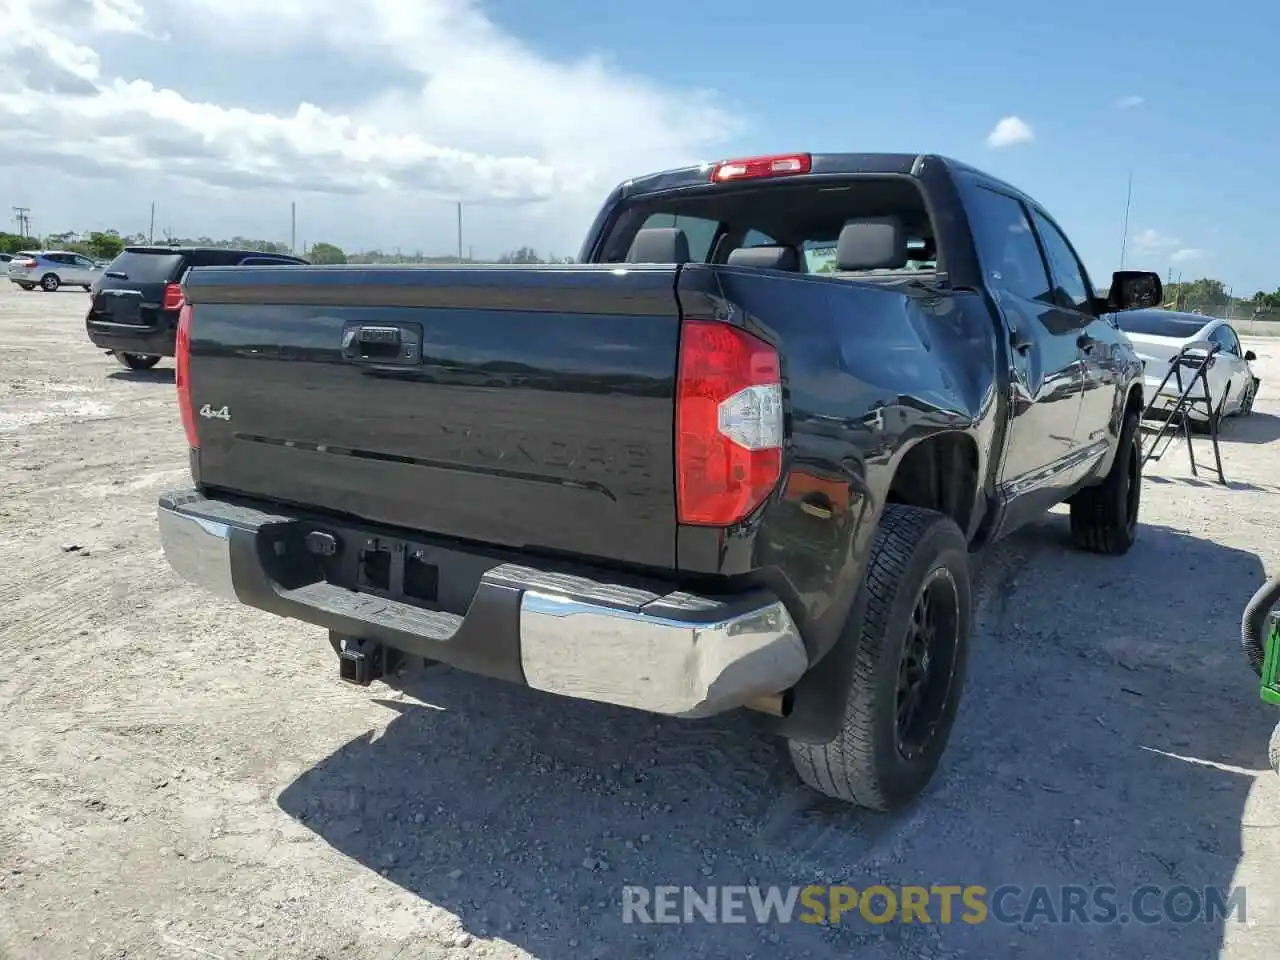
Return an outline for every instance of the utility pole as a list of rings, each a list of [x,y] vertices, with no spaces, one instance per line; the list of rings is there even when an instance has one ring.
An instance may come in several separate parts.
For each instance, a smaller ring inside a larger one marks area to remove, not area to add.
[[[1132,190],[1133,180],[1132,169],[1129,169],[1127,195],[1124,215],[1122,239],[1120,258],[1120,270],[1124,271],[1125,263],[1128,231],[1129,227],[1129,221],[1132,197]]]
[[[463,262],[463,206],[461,201],[457,201],[457,254],[459,263]]]
[[[155,211],[155,204],[153,200],[150,206],[150,218],[148,238],[148,243],[153,245],[154,241]]]
[[[17,224],[19,235],[24,238],[27,238],[30,227],[30,207],[18,206],[14,206],[12,209],[15,215],[14,219]]]
[[[291,247],[290,251],[292,255],[296,256],[296,201],[291,201]]]

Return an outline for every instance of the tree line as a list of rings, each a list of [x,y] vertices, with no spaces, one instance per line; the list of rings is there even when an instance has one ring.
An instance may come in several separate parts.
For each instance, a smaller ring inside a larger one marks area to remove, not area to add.
[[[1207,277],[1187,282],[1165,283],[1164,309],[1260,320],[1280,320],[1280,287],[1271,292],[1259,291],[1249,298],[1233,297],[1222,280]],[[349,253],[331,242],[316,242],[301,255],[314,264],[424,264],[503,263],[513,264],[572,263],[574,258],[542,254],[526,245],[490,260],[450,255],[428,255],[420,251],[409,253],[376,249]],[[81,232],[70,232],[35,238],[0,231],[0,252],[12,254],[24,249],[40,248],[73,251],[101,260],[111,260],[128,245],[147,245],[149,239],[143,234],[122,234],[114,230]],[[237,236],[224,240],[207,237],[182,238],[166,233],[159,242],[164,245],[224,247],[272,253],[290,253],[288,243]]]
[[[1164,287],[1164,308],[1216,316],[1229,316],[1240,319],[1273,320],[1280,321],[1280,287],[1270,293],[1260,290],[1248,298],[1234,297],[1222,281],[1212,278],[1202,278],[1193,281],[1166,283]]]

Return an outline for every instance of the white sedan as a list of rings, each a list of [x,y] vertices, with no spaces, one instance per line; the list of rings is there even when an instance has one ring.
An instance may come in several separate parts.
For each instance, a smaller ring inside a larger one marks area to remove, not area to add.
[[[1211,406],[1225,416],[1248,415],[1252,410],[1259,383],[1249,364],[1257,358],[1253,351],[1243,350],[1236,332],[1225,319],[1159,309],[1119,312],[1113,317],[1133,344],[1144,364],[1146,395],[1150,401],[1170,371],[1173,358],[1186,348],[1188,354],[1203,356],[1216,344],[1219,348],[1206,372]],[[1174,374],[1160,391],[1158,408],[1171,409],[1179,394],[1178,379]],[[1188,418],[1203,425],[1208,419],[1203,402],[1187,409]],[[1187,386],[1195,372],[1194,367],[1184,366],[1181,372],[1183,388]],[[1192,399],[1204,399],[1204,389],[1198,382],[1191,394]]]

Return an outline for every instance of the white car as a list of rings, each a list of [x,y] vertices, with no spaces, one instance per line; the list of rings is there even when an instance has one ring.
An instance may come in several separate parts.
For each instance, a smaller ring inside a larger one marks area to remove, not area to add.
[[[102,268],[89,258],[76,252],[56,251],[20,251],[7,265],[8,279],[28,291],[38,287],[47,292],[54,292],[62,286],[79,286],[89,290],[93,282],[102,275]]]
[[[1180,392],[1177,375],[1170,377],[1161,391],[1160,386],[1170,371],[1173,358],[1185,349],[1192,355],[1204,356],[1216,344],[1219,348],[1206,370],[1211,408],[1222,411],[1223,416],[1248,415],[1252,410],[1259,383],[1249,363],[1257,359],[1253,351],[1244,351],[1234,328],[1224,319],[1158,309],[1117,312],[1115,320],[1133,344],[1145,367],[1145,391],[1149,402],[1160,391],[1156,409],[1171,410]],[[1187,415],[1194,423],[1205,424],[1208,418],[1202,403],[1188,408]],[[1194,367],[1183,366],[1182,384],[1185,390],[1195,372]],[[1189,396],[1204,400],[1204,389],[1199,383]]]

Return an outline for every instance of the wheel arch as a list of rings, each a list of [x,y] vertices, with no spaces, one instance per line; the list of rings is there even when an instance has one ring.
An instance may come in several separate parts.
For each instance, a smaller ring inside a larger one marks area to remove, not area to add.
[[[899,455],[895,464],[885,503],[926,508],[951,517],[971,541],[982,513],[979,504],[981,466],[978,444],[971,434],[957,430],[930,434],[907,446]]]
[[[971,433],[960,430],[945,430],[924,435],[902,447],[886,467],[890,475],[883,501],[876,504],[868,543],[874,542],[886,512],[894,506],[924,508],[954,520],[967,542],[972,543],[987,515],[982,502],[982,463],[978,443]],[[857,652],[857,633],[845,627],[787,696],[788,715],[775,721],[778,733],[794,739],[818,741],[829,740],[839,728],[846,700],[853,681],[853,667]],[[866,592],[862,584],[872,563],[868,553],[844,623],[859,623],[866,614]]]

